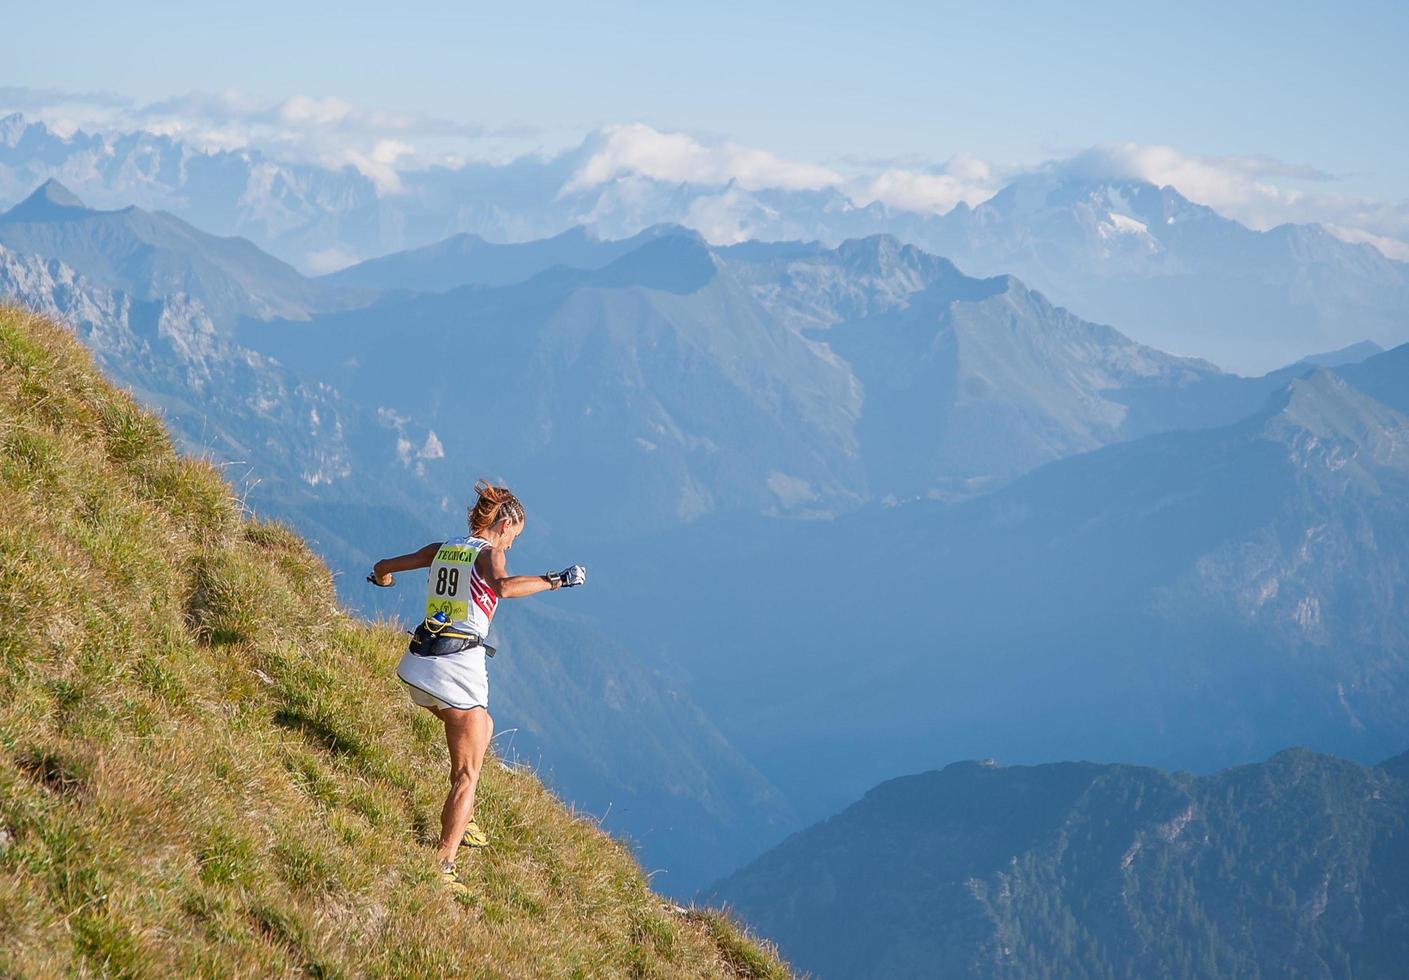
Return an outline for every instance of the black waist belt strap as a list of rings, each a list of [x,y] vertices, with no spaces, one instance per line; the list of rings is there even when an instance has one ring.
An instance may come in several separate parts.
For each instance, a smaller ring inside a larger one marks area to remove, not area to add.
[[[412,653],[418,656],[445,656],[454,654],[482,645],[487,656],[493,657],[497,649],[485,643],[478,634],[456,631],[446,627],[434,632],[423,622],[413,633],[409,648]]]

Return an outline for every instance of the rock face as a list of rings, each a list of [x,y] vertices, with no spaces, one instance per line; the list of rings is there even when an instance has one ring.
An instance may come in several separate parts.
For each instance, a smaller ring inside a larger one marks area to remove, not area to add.
[[[793,964],[820,977],[1261,976],[1389,976],[1409,957],[1409,785],[1396,761],[1371,770],[1332,757],[1295,749],[1261,763],[1200,777],[1129,766],[1081,764],[1011,767],[966,763],[886,782],[836,816],[797,835],[707,891],[776,940]]]
[[[150,301],[94,283],[61,261],[18,254],[0,245],[0,295],[70,324],[107,373],[136,390],[145,401],[166,411],[186,447],[236,461],[257,453],[261,479],[275,479],[286,485],[310,487],[348,477],[352,448],[347,437],[351,412],[335,392],[302,382],[269,358],[234,344],[218,330],[201,301],[178,291]]]

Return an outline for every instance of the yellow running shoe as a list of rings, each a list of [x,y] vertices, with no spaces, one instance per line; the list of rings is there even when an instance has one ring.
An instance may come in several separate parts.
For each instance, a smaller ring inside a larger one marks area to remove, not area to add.
[[[466,827],[462,840],[462,845],[477,848],[487,847],[490,843],[487,835],[473,818]]]
[[[443,885],[455,895],[465,895],[469,893],[469,887],[456,873],[453,862],[443,862],[440,867],[440,874]]]

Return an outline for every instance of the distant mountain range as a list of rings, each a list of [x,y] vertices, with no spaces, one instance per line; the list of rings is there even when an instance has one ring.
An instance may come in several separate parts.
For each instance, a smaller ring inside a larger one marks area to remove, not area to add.
[[[1014,273],[1059,303],[1100,321],[1117,324],[1132,337],[1171,350],[1198,354],[1237,370],[1269,369],[1307,352],[1368,338],[1387,346],[1409,341],[1409,264],[1388,259],[1372,246],[1342,242],[1318,225],[1282,225],[1260,233],[1189,201],[1172,188],[1143,183],[1061,180],[1040,176],[1021,179],[974,209],[961,205],[939,220],[922,243],[976,274]]]
[[[689,225],[719,245],[746,239],[817,241],[830,248],[846,240],[885,233],[949,259],[972,276],[1015,275],[1057,304],[1116,327],[1140,342],[1252,373],[1270,370],[1315,350],[1338,348],[1366,338],[1388,347],[1409,340],[1409,264],[1387,259],[1370,245],[1343,242],[1318,225],[1288,225],[1257,232],[1184,198],[1171,187],[1041,173],[1021,178],[975,208],[962,204],[942,216],[855,203],[837,188],[812,190],[744,189],[735,184],[676,184],[632,172],[589,185],[573,179],[601,148],[598,136],[554,157],[407,171],[396,194],[379,194],[373,181],[350,168],[335,170],[278,161],[250,150],[203,153],[167,136],[145,133],[59,135],[14,114],[0,121],[0,201],[18,202],[44,179],[57,178],[103,208],[131,205],[168,211],[218,234],[243,236],[306,271],[322,271],[407,248],[418,254],[361,270],[362,280],[380,286],[408,264],[475,262],[474,239],[522,243],[556,236],[582,225],[604,238],[623,240],[659,224]],[[411,289],[428,280],[423,273],[400,281]]]
[[[311,254],[330,249],[359,249],[381,239],[380,207],[374,183],[350,167],[339,170],[279,162],[254,151],[204,152],[165,135],[139,131],[110,134],[77,132],[65,137],[16,113],[0,119],[0,202],[18,202],[51,177],[70,187],[98,208],[119,209],[131,206],[168,211],[216,235],[242,235],[286,259],[303,263]]]
[[[1392,977],[1409,961],[1409,754],[1372,769],[1304,750],[1292,750],[1262,762],[1200,777],[1131,766],[1071,763],[1023,767],[970,762],[888,781],[839,814],[798,834],[708,891],[777,943],[792,964],[820,978],[989,977]]]

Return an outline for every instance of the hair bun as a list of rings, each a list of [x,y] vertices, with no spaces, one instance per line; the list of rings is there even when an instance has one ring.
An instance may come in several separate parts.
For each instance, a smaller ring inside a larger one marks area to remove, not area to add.
[[[476,503],[468,510],[468,521],[471,534],[480,535],[494,525],[501,517],[517,522],[523,522],[525,514],[522,505],[508,487],[491,485],[487,480],[481,479],[476,481],[474,488],[477,495]]]

